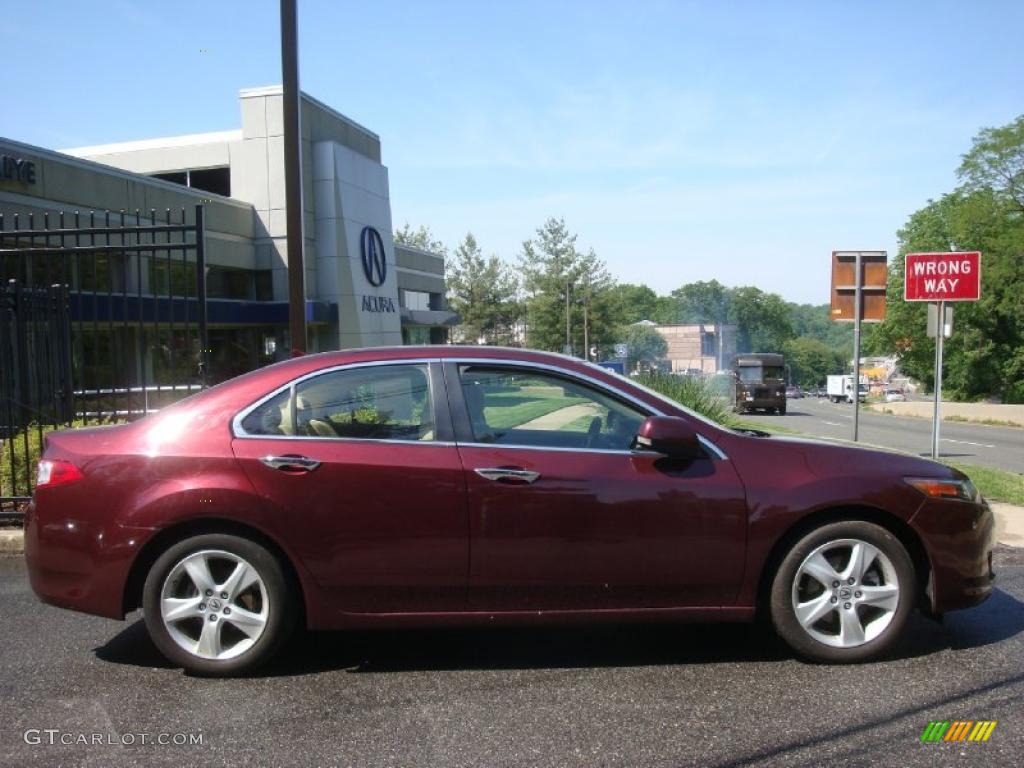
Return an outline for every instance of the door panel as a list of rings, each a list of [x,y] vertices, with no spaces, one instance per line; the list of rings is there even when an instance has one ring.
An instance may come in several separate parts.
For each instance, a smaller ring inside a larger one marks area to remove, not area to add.
[[[470,602],[475,608],[497,610],[582,609],[729,605],[734,602],[742,575],[747,521],[745,491],[729,460],[708,457],[684,462],[628,449],[639,425],[649,413],[609,392],[555,372],[514,365],[463,365],[445,369],[461,457],[466,473],[470,519]]]
[[[472,606],[491,610],[617,608],[730,605],[734,600],[742,574],[745,547],[746,507],[742,485],[728,460],[701,459],[682,466],[652,455],[460,446],[460,451],[467,473],[471,527],[470,597]],[[530,484],[488,480],[473,471],[480,467],[521,469],[539,473]]]
[[[454,445],[423,445],[317,439],[246,438],[233,440],[233,451],[258,491],[294,520],[292,537],[313,578],[338,611],[379,612],[410,610],[456,610],[465,609],[468,548],[468,529],[463,471]],[[298,472],[270,468],[260,460],[266,456],[300,455],[321,462],[314,471]]]
[[[355,612],[462,610],[467,603],[468,523],[463,469],[454,443],[443,378],[435,365],[399,362],[370,365],[353,365],[303,378],[253,407],[240,421],[232,448],[257,490],[293,521],[290,535],[314,580],[337,611]]]

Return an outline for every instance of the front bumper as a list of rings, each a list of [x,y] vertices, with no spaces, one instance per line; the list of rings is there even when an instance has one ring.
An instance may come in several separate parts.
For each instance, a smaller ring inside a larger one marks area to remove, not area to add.
[[[937,615],[977,605],[987,599],[993,591],[995,576],[992,563],[995,523],[994,516],[987,503],[930,500],[908,521],[924,541],[931,563],[930,595],[932,612]]]
[[[97,524],[65,514],[41,516],[33,500],[29,505],[25,518],[25,554],[31,587],[40,599],[52,605],[110,618],[123,619],[124,590],[132,562],[144,543],[155,531],[147,528],[131,528],[114,524]]]

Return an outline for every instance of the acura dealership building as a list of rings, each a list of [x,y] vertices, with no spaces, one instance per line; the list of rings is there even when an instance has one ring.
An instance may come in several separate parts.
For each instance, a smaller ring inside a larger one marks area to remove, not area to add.
[[[135,212],[191,210],[204,205],[206,285],[210,314],[209,336],[215,367],[229,375],[282,357],[288,351],[288,295],[284,167],[283,98],[280,86],[240,91],[241,127],[236,130],[53,151],[0,137],[0,210],[9,229],[16,214],[22,222],[73,211],[124,211],[131,220]],[[387,167],[382,164],[379,136],[304,93],[301,99],[305,303],[309,351],[409,343],[443,343],[456,316],[446,309],[443,256],[393,243]],[[143,274],[139,282],[156,280],[156,274]]]

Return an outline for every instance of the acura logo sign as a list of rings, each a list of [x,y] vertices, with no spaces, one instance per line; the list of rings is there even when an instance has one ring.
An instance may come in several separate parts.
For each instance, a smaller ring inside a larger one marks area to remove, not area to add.
[[[370,226],[365,226],[361,234],[361,254],[364,273],[369,283],[373,286],[381,286],[385,281],[387,272],[386,257],[382,237],[376,229]]]

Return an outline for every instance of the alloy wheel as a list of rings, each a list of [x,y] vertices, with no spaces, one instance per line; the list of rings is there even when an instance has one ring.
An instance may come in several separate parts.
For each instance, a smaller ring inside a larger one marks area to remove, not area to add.
[[[827,542],[817,547],[804,558],[797,570],[792,585],[792,607],[798,623],[809,636],[826,645],[837,648],[853,648],[872,641],[884,632],[895,616],[900,603],[900,586],[896,570],[890,558],[877,547],[860,539],[844,538]]]
[[[236,554],[223,550],[205,549],[187,555],[175,564],[164,581],[160,597],[160,612],[163,625],[174,642],[191,655],[205,659],[223,660],[235,658],[249,650],[259,640],[267,626],[270,612],[270,604],[267,587],[259,573],[248,561]]]

